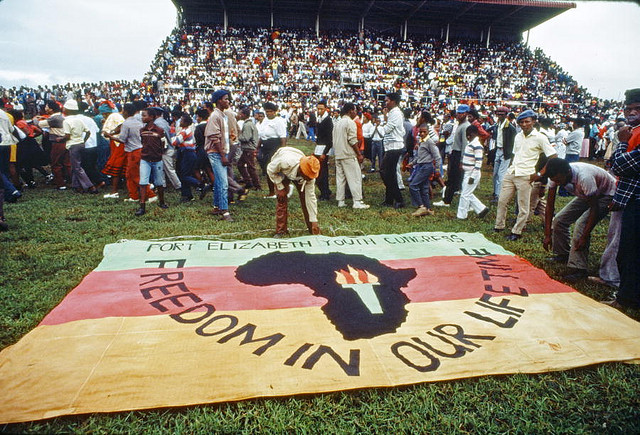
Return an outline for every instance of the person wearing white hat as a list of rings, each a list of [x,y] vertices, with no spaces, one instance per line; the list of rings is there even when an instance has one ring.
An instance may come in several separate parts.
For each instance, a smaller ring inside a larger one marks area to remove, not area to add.
[[[78,192],[88,192],[94,194],[98,194],[97,190],[85,172],[81,164],[82,160],[82,153],[84,146],[90,135],[90,131],[82,120],[77,116],[80,112],[77,100],[68,100],[63,107],[65,116],[63,123],[63,130],[65,135],[66,147],[69,152],[71,164],[71,169],[72,187]]]

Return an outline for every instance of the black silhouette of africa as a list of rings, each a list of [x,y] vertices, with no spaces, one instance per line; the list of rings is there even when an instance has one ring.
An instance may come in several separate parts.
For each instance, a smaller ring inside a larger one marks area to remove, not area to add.
[[[406,320],[407,312],[405,306],[410,301],[400,289],[407,286],[408,282],[416,276],[416,269],[392,269],[375,260],[362,255],[354,255],[338,253],[316,254],[308,254],[304,252],[274,252],[251,260],[236,269],[236,277],[240,282],[262,287],[278,284],[302,284],[312,289],[314,296],[325,298],[327,302],[320,308],[346,340],[366,339],[393,332]],[[372,313],[354,290],[349,288],[344,288],[336,280],[336,271],[349,270],[348,266],[369,272],[377,277],[379,282],[373,285],[374,291],[383,313]]]

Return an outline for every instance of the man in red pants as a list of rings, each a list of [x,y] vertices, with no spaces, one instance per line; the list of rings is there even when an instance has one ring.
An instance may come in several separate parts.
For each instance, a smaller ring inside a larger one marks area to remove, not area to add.
[[[288,234],[287,222],[288,218],[288,201],[289,187],[292,182],[298,191],[305,222],[310,234],[321,234],[317,221],[317,201],[315,193],[315,180],[318,176],[320,169],[320,161],[314,156],[305,156],[303,152],[293,147],[282,147],[276,151],[267,167],[267,173],[276,188],[277,205],[276,210],[276,233],[274,237],[279,238]]]

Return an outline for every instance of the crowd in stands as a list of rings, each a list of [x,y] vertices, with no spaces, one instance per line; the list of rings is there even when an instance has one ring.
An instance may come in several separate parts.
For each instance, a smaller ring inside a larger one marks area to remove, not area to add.
[[[404,41],[390,36],[341,34],[321,35],[299,30],[229,29],[192,25],[175,31],[167,38],[143,81],[70,84],[50,87],[0,89],[0,151],[1,201],[17,202],[24,188],[35,188],[34,169],[59,190],[93,193],[111,186],[104,199],[120,198],[120,179],[126,179],[126,200],[140,204],[135,215],[144,216],[147,201],[166,209],[165,188],[180,189],[182,203],[194,201],[193,187],[201,200],[211,191],[215,216],[233,222],[229,205],[246,199],[249,190],[269,186],[264,198],[276,198],[281,209],[283,178],[273,172],[272,155],[281,167],[285,159],[287,138],[296,137],[314,142],[319,172],[304,166],[314,176],[291,179],[302,193],[306,181],[315,180],[304,194],[307,225],[314,235],[318,233],[315,187],[320,188],[319,200],[331,200],[334,185],[339,208],[352,198],[354,210],[366,209],[361,181],[367,171],[379,171],[386,189],[382,206],[405,208],[405,181],[415,218],[436,214],[435,207],[450,205],[459,194],[457,217],[466,220],[472,211],[481,220],[490,211],[484,202],[497,203],[498,214],[493,230],[502,232],[507,205],[517,196],[518,219],[506,238],[517,241],[534,214],[548,215],[545,203],[546,178],[551,178],[560,195],[573,195],[589,204],[589,195],[565,179],[568,167],[562,166],[546,177],[547,159],[582,165],[588,160],[603,159],[614,165],[619,130],[626,128],[622,103],[596,100],[540,51],[532,52],[520,43],[496,43],[487,48],[475,42],[446,43],[437,39]],[[606,206],[594,220],[586,219],[592,208],[586,207],[583,218],[590,223],[570,244],[546,215],[545,247],[549,247],[553,229],[555,258],[569,264],[568,281],[586,278],[586,261],[572,262],[576,242],[582,250],[594,225],[606,214]],[[483,165],[493,165],[493,195],[488,199],[475,197]],[[610,254],[597,278],[604,285],[620,286]],[[581,171],[602,181],[607,177],[581,166],[571,166],[568,173]],[[606,191],[597,191],[611,202],[614,193],[608,183]],[[442,200],[432,200],[439,186],[445,186]],[[0,201],[0,229],[8,229]],[[335,182],[329,181],[329,165],[335,167]],[[621,235],[609,234],[608,246]],[[283,229],[278,235],[286,235],[286,211]],[[633,306],[636,300],[620,300]]]
[[[149,74],[146,79],[163,91],[167,102],[178,103],[186,95],[201,99],[213,85],[230,89],[241,103],[250,105],[271,99],[308,108],[321,99],[351,101],[367,107],[382,103],[386,90],[400,90],[406,102],[424,107],[443,102],[453,109],[460,99],[488,102],[503,101],[520,101],[539,104],[547,111],[581,110],[592,115],[608,110],[607,103],[596,101],[565,72],[539,50],[533,52],[521,43],[492,43],[489,48],[478,42],[464,42],[446,43],[439,39],[403,41],[391,36],[335,32],[317,37],[314,32],[300,30],[228,29],[225,33],[221,28],[196,25],[190,25],[176,31],[165,41],[152,66],[152,71],[164,71],[164,74]]]

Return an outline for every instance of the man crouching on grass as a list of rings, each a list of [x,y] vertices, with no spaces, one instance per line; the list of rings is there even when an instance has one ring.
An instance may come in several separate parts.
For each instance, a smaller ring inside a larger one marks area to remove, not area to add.
[[[139,184],[140,196],[140,200],[139,209],[134,213],[137,217],[145,214],[147,189],[152,172],[159,200],[159,207],[163,209],[169,208],[165,202],[164,195],[165,182],[162,159],[164,148],[162,140],[165,134],[164,130],[155,124],[156,112],[153,108],[142,109],[141,116],[142,121],[145,125],[140,131],[142,146],[140,165],[140,180]]]
[[[554,255],[549,261],[568,264],[569,272],[563,279],[567,282],[574,283],[588,276],[587,270],[590,239],[591,233],[596,224],[602,220],[607,215],[609,206],[616,189],[616,178],[603,169],[591,164],[576,162],[570,163],[564,159],[554,158],[549,160],[546,166],[546,174],[550,179],[547,205],[545,215],[545,235],[542,246],[547,250],[552,247]],[[564,186],[567,192],[576,196],[554,217],[554,209],[557,186]],[[570,236],[570,226],[575,223],[573,237]]]
[[[277,205],[276,210],[276,231],[275,238],[280,238],[288,234],[287,222],[288,218],[288,199],[289,187],[292,182],[298,191],[305,222],[310,234],[321,234],[317,221],[317,201],[315,193],[315,180],[318,176],[320,169],[320,162],[315,156],[305,156],[303,152],[293,147],[282,147],[276,151],[267,167],[267,173],[276,188]]]

